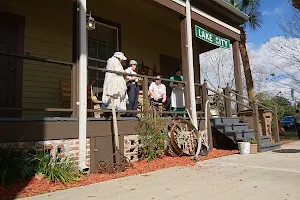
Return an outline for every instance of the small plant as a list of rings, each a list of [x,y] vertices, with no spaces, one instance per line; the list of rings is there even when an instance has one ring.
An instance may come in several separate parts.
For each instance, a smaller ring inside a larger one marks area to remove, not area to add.
[[[250,140],[250,144],[257,144],[257,142],[255,138],[251,138]]]
[[[147,158],[148,163],[149,162],[153,160],[153,159],[161,157],[164,153],[165,147],[164,140],[165,142],[166,137],[164,133],[166,132],[166,123],[165,119],[157,114],[154,109],[150,108],[149,103],[147,100],[145,103],[144,101],[143,109],[141,114],[141,118],[136,128],[136,129],[139,134],[142,145],[142,155]]]
[[[47,178],[48,178],[50,182],[60,181],[61,183],[65,184],[71,181],[76,181],[81,175],[80,171],[79,170],[76,166],[76,162],[71,159],[70,157],[60,154],[52,154],[44,152],[38,152],[32,162],[36,163],[35,164],[35,173],[38,174],[42,174]]]
[[[243,140],[243,142],[249,142],[251,144],[257,144],[257,142],[255,138],[251,138]]]

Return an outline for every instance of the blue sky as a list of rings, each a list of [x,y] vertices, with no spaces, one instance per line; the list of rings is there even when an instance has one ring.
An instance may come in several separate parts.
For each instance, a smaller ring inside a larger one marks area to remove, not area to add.
[[[261,8],[260,8],[262,15],[263,22],[262,23],[262,27],[259,29],[255,31],[249,30],[247,30],[248,42],[253,44],[257,47],[259,48],[260,46],[271,38],[279,35],[283,35],[279,25],[285,17],[290,18],[291,18],[292,8],[291,2],[287,2],[287,0],[261,0]]]

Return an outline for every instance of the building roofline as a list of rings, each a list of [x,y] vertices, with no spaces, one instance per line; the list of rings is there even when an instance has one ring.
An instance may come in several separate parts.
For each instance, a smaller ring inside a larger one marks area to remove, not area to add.
[[[233,13],[240,17],[246,21],[249,19],[249,16],[239,10],[227,2],[223,0],[212,0],[217,3],[221,6],[227,9]]]

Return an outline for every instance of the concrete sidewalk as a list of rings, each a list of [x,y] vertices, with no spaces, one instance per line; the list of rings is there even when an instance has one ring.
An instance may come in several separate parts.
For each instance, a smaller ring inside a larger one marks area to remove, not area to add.
[[[202,162],[198,163],[196,167],[182,168],[176,167],[146,174],[114,180],[106,182],[83,187],[70,189],[53,193],[38,196],[25,199],[32,200],[46,200],[50,199],[57,200],[64,200],[68,199],[81,200],[176,200],[199,199],[222,200],[262,200],[300,200],[300,141],[284,146],[279,152],[268,152],[255,155],[235,155]]]

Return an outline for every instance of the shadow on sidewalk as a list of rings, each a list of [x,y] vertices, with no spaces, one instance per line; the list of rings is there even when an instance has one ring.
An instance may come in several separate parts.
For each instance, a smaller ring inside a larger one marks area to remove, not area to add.
[[[274,150],[273,152],[278,153],[300,153],[300,149],[282,149],[278,150]]]

